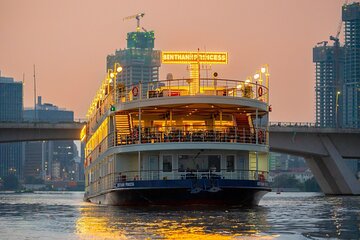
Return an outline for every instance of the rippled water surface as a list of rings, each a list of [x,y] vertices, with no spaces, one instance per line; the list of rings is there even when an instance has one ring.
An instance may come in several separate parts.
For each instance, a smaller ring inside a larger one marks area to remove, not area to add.
[[[360,197],[326,197],[318,193],[283,193],[279,195],[272,193],[267,194],[260,203],[260,206],[253,208],[223,207],[219,208],[199,206],[185,207],[154,207],[132,208],[101,206],[82,202],[83,193],[57,192],[41,192],[30,194],[10,194],[0,193],[0,239],[326,239],[360,239]]]

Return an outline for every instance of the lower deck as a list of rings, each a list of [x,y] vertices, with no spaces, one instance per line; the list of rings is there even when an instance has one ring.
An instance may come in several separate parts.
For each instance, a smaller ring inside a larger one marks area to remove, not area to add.
[[[211,186],[220,187],[217,185],[226,184],[222,187],[227,187],[228,181],[236,181],[237,187],[262,187],[267,186],[268,160],[268,156],[267,152],[255,152],[247,151],[200,149],[202,150],[180,150],[153,151],[122,153],[111,154],[99,160],[94,162],[86,168],[85,180],[86,184],[86,196],[93,196],[114,189],[128,187],[143,188],[147,183],[150,188],[162,187],[177,188],[180,183],[182,187],[192,190],[194,184],[200,184],[202,189],[208,190]]]

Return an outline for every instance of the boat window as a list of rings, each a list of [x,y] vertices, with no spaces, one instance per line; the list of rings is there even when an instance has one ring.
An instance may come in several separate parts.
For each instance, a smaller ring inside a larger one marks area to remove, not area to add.
[[[207,155],[197,154],[193,154],[191,155],[179,155],[178,158],[179,172],[181,172],[188,171],[186,172],[197,171],[202,172],[215,171],[219,172],[220,170],[220,164],[221,156],[219,155]]]
[[[172,170],[172,155],[164,155],[163,158],[163,172],[171,172]]]
[[[233,155],[230,155],[226,156],[226,166],[227,172],[234,172],[234,168],[235,156]]]

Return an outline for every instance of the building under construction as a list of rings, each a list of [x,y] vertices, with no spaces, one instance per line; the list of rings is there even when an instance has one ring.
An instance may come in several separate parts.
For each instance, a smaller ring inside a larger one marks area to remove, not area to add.
[[[313,49],[313,61],[315,64],[315,78],[316,82],[315,86],[316,104],[316,122],[319,127],[337,127],[360,128],[360,3],[353,3],[351,4],[345,4],[342,9],[342,20],[345,26],[345,44],[341,47],[339,39],[342,23],[340,24],[336,36],[330,36],[330,40],[334,43],[329,46],[327,41],[320,42]]]
[[[124,20],[136,18],[137,24],[136,32],[129,32],[127,35],[127,48],[122,50],[118,50],[112,55],[107,55],[107,67],[108,71],[114,68],[116,62],[122,66],[122,71],[117,76],[117,81],[127,86],[138,84],[140,82],[144,83],[159,80],[159,76],[160,58],[161,52],[158,50],[154,50],[154,31],[146,31],[144,28],[140,29],[140,19],[144,16],[144,12],[136,15],[125,18]]]
[[[339,127],[341,124],[341,108],[339,108],[342,102],[340,98],[341,88],[343,80],[343,47],[339,46],[338,42],[335,42],[333,46],[328,46],[326,40],[313,48],[313,60],[315,64],[315,75],[316,83],[315,87],[316,105],[316,123],[322,127]]]

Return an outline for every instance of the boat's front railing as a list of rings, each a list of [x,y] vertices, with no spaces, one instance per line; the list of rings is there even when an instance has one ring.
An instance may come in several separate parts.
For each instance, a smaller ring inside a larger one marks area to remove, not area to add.
[[[188,179],[192,180],[201,179],[217,179],[240,180],[268,181],[268,171],[245,170],[231,169],[207,170],[190,170],[172,169],[168,171],[160,170],[150,170],[132,171],[128,171],[118,172],[116,179],[115,178],[116,183],[121,182],[133,181],[164,180],[183,180]]]
[[[181,180],[189,180],[196,184],[196,181],[206,179],[212,181],[221,180],[237,180],[258,181],[257,186],[266,186],[268,183],[268,172],[260,170],[249,170],[231,169],[209,170],[190,170],[172,169],[168,171],[162,170],[152,170],[130,171],[115,172],[98,176],[100,177],[92,180],[90,178],[89,181],[86,185],[86,192],[90,192],[94,193],[103,191],[114,187],[121,186],[130,187],[135,186],[134,182],[139,181],[158,181]]]
[[[135,100],[143,100],[157,98],[183,96],[196,96],[194,95],[209,96],[240,97],[259,100],[264,102],[268,102],[268,88],[261,82],[251,82],[239,80],[206,78],[202,78],[200,79],[176,79],[156,81],[147,83],[140,83],[127,86],[118,87],[117,102],[127,102]],[[198,81],[198,83],[194,82]]]

